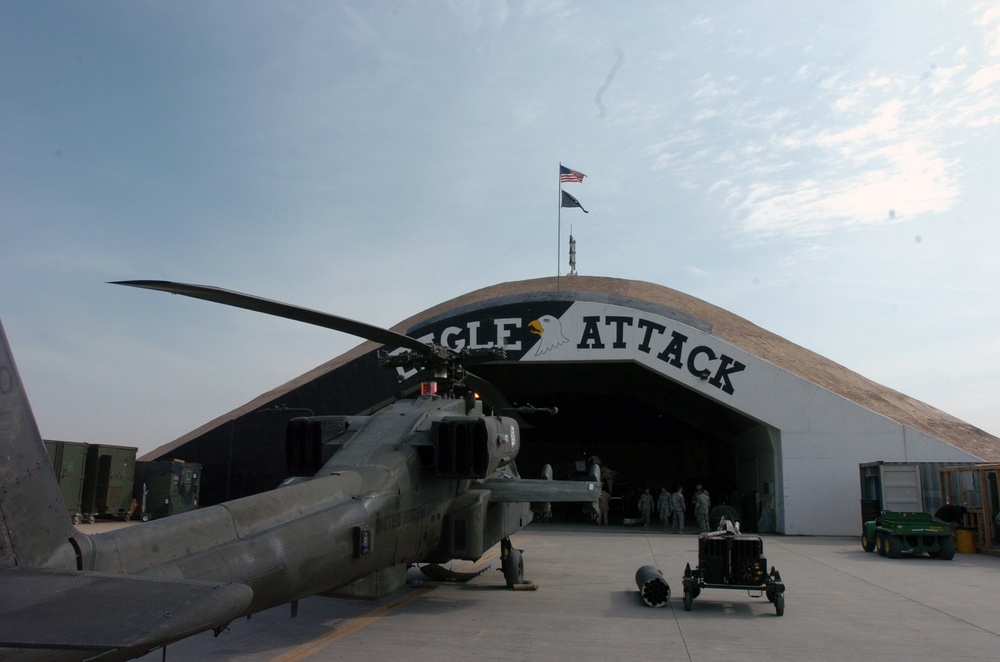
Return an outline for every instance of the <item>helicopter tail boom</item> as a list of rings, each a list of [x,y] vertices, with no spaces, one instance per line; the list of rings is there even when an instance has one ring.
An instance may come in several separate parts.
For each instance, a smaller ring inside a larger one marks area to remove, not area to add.
[[[254,593],[245,585],[80,571],[77,551],[89,547],[91,538],[73,529],[59,486],[32,412],[3,328],[0,324],[0,459],[0,545],[0,660],[12,655],[18,659],[91,658],[107,653],[114,659],[130,659],[164,644],[212,627],[220,627],[244,612]]]

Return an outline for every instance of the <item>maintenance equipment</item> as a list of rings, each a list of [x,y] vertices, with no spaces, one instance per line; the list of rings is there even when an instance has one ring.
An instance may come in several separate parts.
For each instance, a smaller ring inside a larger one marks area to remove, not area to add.
[[[694,570],[688,563],[683,577],[684,611],[690,611],[694,600],[704,588],[744,590],[753,597],[764,595],[774,604],[777,616],[783,616],[785,603],[784,594],[785,586],[777,570],[772,566],[768,574],[766,558],[762,556],[763,542],[759,536],[740,534],[738,528],[723,519],[719,531],[699,534],[699,565]]]

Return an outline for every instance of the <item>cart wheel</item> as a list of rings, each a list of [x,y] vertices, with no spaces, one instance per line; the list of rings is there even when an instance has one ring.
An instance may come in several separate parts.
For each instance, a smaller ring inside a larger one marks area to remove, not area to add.
[[[82,521],[82,516],[79,514],[74,514],[72,518],[72,522],[75,526],[76,525],[80,524]]]
[[[861,539],[862,546],[865,552],[870,552],[874,551],[875,547],[875,540],[871,539],[868,534],[867,529],[865,529],[862,534]]]
[[[887,556],[887,544],[886,535],[882,532],[878,532],[876,535],[876,550],[880,556]]]
[[[901,557],[902,549],[902,541],[899,535],[887,535],[887,547],[886,556],[895,559]]]
[[[684,593],[684,611],[691,611],[694,597],[691,590],[685,588]]]
[[[131,513],[125,512],[121,519],[125,522],[129,522],[131,519]]]
[[[143,522],[147,522],[151,519],[148,513],[143,513],[141,516],[141,521]]]
[[[96,517],[93,513],[88,516],[88,523],[93,524],[96,522]]]
[[[782,616],[784,612],[785,601],[783,592],[776,594],[774,602],[775,607],[777,616]]]
[[[952,560],[955,554],[955,550],[954,539],[949,535],[940,538],[939,542],[940,550],[939,548],[938,558],[944,560]]]

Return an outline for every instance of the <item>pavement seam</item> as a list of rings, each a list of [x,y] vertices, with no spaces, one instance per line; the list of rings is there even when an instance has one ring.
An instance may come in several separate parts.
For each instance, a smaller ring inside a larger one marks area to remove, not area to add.
[[[677,631],[683,645],[685,653],[689,662],[693,661],[690,649],[688,645],[677,613],[674,607],[674,601],[668,601],[667,605],[670,609]],[[648,535],[644,537],[655,566],[659,570],[659,564]]]

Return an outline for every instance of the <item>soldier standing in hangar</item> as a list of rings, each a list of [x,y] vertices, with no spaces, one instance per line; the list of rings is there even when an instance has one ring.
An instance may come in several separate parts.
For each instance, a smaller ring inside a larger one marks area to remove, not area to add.
[[[682,485],[678,485],[676,492],[671,495],[671,512],[673,520],[674,529],[674,533],[682,533],[684,529],[685,504]]]
[[[659,517],[663,524],[664,530],[665,531],[669,530],[671,518],[670,494],[665,486],[661,488],[657,503],[657,509]]]
[[[700,532],[709,532],[709,527],[710,498],[707,491],[703,489],[702,485],[698,484],[695,494],[693,497],[695,516],[698,527]]]
[[[643,524],[644,528],[648,529],[650,524],[652,512],[654,508],[654,503],[649,488],[646,488],[638,501],[638,506]]]

